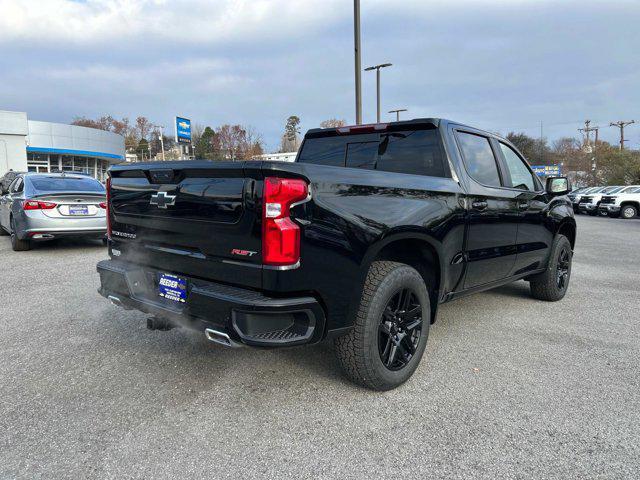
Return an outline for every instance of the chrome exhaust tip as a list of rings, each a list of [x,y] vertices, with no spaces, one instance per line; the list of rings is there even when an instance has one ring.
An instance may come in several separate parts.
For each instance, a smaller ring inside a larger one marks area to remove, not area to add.
[[[208,340],[225,346],[234,348],[243,346],[241,344],[236,342],[231,339],[227,333],[219,331],[209,328],[205,329],[205,336]]]
[[[107,298],[112,304],[116,306],[121,307],[123,306],[121,301],[118,297],[111,295],[110,294]]]

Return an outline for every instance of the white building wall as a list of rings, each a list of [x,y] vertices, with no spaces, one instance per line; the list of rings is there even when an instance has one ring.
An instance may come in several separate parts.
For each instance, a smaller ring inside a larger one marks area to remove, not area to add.
[[[26,137],[28,133],[28,125],[27,114],[23,112],[16,112],[0,111],[0,177],[9,170],[20,171],[26,171],[27,167],[26,142]]]

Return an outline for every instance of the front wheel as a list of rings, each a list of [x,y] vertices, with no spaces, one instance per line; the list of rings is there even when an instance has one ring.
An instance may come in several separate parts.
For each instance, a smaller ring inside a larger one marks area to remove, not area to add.
[[[413,268],[405,264],[387,261],[377,261],[372,264],[367,275],[353,330],[348,334],[337,339],[335,343],[337,356],[344,370],[351,380],[366,387],[377,390],[389,390],[397,387],[409,379],[416,369],[422,357],[426,345],[430,323],[430,301],[427,288],[421,275]]]
[[[620,212],[620,216],[625,219],[631,219],[637,216],[638,212],[637,208],[635,206],[631,205],[626,205],[622,207]]]
[[[572,247],[567,237],[557,234],[554,240],[548,265],[546,271],[534,277],[530,281],[530,288],[532,296],[537,299],[548,301],[558,301],[564,297],[568,288],[571,273],[572,257]]]

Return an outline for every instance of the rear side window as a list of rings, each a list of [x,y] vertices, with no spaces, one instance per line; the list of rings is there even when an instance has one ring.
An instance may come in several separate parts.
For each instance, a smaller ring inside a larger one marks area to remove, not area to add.
[[[23,191],[23,189],[24,183],[22,178],[16,178],[10,187],[11,194],[12,193],[19,193]]]
[[[465,164],[470,176],[483,185],[492,186],[501,186],[500,178],[495,157],[488,138],[470,133],[458,132],[457,135]]]
[[[424,129],[422,130],[408,130],[370,134],[341,135],[306,139],[299,157],[298,162],[307,163],[377,170],[399,173],[440,177],[448,176],[444,163],[444,157],[437,129]]]
[[[32,177],[30,180],[32,185],[35,190],[45,192],[92,192],[103,193],[105,190],[101,183],[91,178],[65,177]]]

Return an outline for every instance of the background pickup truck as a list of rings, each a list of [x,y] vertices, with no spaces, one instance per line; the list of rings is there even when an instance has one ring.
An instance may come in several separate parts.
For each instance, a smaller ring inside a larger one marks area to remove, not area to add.
[[[306,135],[295,163],[269,162],[164,162],[113,166],[108,180],[109,260],[97,264],[101,280],[100,293],[118,305],[149,313],[148,327],[162,329],[183,326],[199,331],[210,340],[229,346],[275,347],[315,343],[328,338],[335,338],[336,352],[349,378],[367,387],[381,390],[393,388],[407,380],[418,366],[440,303],[521,279],[528,280],[535,298],[552,301],[561,299],[568,288],[576,229],[572,206],[566,195],[570,187],[566,178],[549,178],[545,189],[518,151],[506,140],[486,132],[441,119],[423,119],[393,123],[311,130]]]

